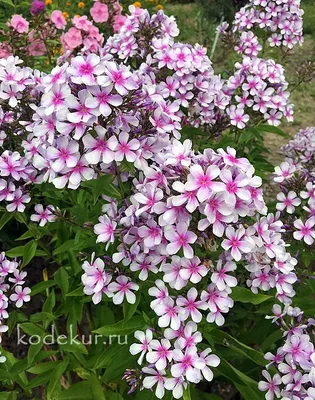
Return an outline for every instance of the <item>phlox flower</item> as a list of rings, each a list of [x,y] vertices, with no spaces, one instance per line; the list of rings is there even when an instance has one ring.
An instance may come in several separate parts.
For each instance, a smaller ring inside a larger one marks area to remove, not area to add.
[[[55,25],[57,29],[64,30],[66,26],[67,22],[62,13],[60,10],[54,10],[51,15],[50,18],[51,20]]]
[[[187,293],[186,297],[180,296],[177,298],[176,303],[178,306],[182,308],[180,315],[180,319],[185,322],[190,316],[192,320],[197,323],[200,323],[202,319],[202,315],[199,309],[205,310],[208,308],[206,303],[204,301],[196,300],[198,296],[198,292],[196,288],[192,287],[194,288],[189,289],[188,293]]]
[[[270,375],[265,369],[262,373],[267,382],[263,381],[260,381],[258,386],[260,391],[267,391],[266,398],[266,400],[273,400],[275,396],[278,398],[280,397],[280,391],[279,386],[281,383],[281,377],[277,374],[275,374],[272,378]]]
[[[20,190],[22,189],[17,189],[14,194],[14,197],[10,204],[9,203],[6,207],[7,211],[11,212],[16,211],[20,212],[24,212],[25,208],[26,208],[25,203],[29,203],[31,199],[29,195],[27,194],[22,194],[24,193]]]
[[[186,258],[191,259],[195,256],[192,248],[190,244],[194,244],[197,239],[197,235],[194,233],[188,230],[188,224],[181,222],[174,227],[173,225],[168,225],[165,229],[164,234],[166,238],[170,243],[167,246],[167,250],[170,255],[175,254],[182,248]]]
[[[224,185],[220,182],[214,181],[214,179],[218,177],[220,173],[220,171],[218,167],[214,165],[207,168],[205,173],[200,165],[193,165],[190,169],[190,174],[188,175],[187,182],[185,185],[185,189],[188,191],[192,191],[197,190],[197,197],[200,202],[202,202],[206,200],[210,197],[212,193],[224,190]]]
[[[139,340],[140,344],[138,343],[133,343],[130,347],[130,352],[133,356],[134,355],[141,353],[139,358],[137,362],[140,366],[141,365],[146,354],[150,349],[150,344],[153,338],[153,334],[151,329],[146,329],[146,331],[145,332],[139,331],[139,330],[134,333],[134,337],[138,340]]]
[[[149,347],[150,351],[146,354],[146,360],[151,364],[155,364],[155,368],[160,371],[165,369],[167,365],[167,363],[172,361],[172,353],[171,344],[169,340],[167,339],[161,339],[161,341],[154,339],[150,341]]]
[[[135,283],[130,281],[130,279],[125,276],[121,275],[116,278],[116,282],[113,282],[108,285],[108,290],[113,293],[114,293],[113,298],[113,303],[116,305],[121,304],[124,300],[125,296],[128,303],[133,304],[136,302],[136,296],[133,292],[133,291],[137,291],[140,287]]]
[[[211,281],[217,286],[219,290],[223,290],[228,289],[237,285],[237,279],[230,275],[226,273],[230,272],[235,271],[237,267],[235,263],[232,261],[230,261],[223,265],[223,264],[222,260],[219,260],[217,264],[217,268],[215,272],[212,273],[211,277]]]
[[[280,211],[286,210],[289,214],[293,214],[295,210],[295,207],[299,206],[301,204],[301,200],[294,191],[289,191],[287,195],[287,196],[282,192],[278,193],[277,195],[277,199],[281,203],[277,203],[276,208]]]
[[[173,349],[173,358],[176,363],[172,365],[171,370],[171,374],[175,377],[185,376],[189,382],[198,383],[200,380],[200,370],[205,367],[205,361],[198,356],[196,347],[189,347],[184,352],[179,349]]]
[[[18,285],[18,286],[15,287],[15,293],[11,294],[10,299],[12,301],[14,301],[17,308],[21,308],[24,302],[29,302],[31,298],[30,299],[29,293],[30,295],[31,291],[28,287],[22,288],[23,287]]]
[[[21,15],[13,14],[10,21],[10,26],[19,33],[21,34],[24,33],[28,33],[29,29],[29,22],[24,18]]]
[[[108,8],[109,7],[105,4],[98,1],[96,2],[95,2],[90,10],[90,13],[93,19],[96,23],[103,23],[107,21],[109,17]]]
[[[87,148],[87,153],[85,153],[85,158],[88,162],[88,163],[93,165],[97,164],[101,161],[106,164],[113,162],[115,158],[115,151],[117,147],[118,143],[116,136],[112,136],[107,139],[105,138],[107,131],[101,126],[95,127],[95,132],[97,133],[97,137],[95,138],[90,134],[85,135],[82,140],[86,150]]]
[[[164,370],[160,370],[158,371],[152,368],[151,368],[146,367],[142,369],[143,374],[147,374],[150,376],[145,376],[144,380],[143,381],[143,387],[151,390],[154,385],[158,385],[156,387],[155,394],[157,398],[161,399],[163,398],[165,393],[165,389],[164,385],[166,377],[165,376],[165,372]]]
[[[221,245],[226,250],[231,249],[231,255],[236,261],[240,261],[242,256],[241,252],[244,253],[249,253],[253,248],[253,244],[250,238],[246,237],[245,233],[245,229],[242,227],[235,231],[234,227],[227,226],[225,234],[228,239],[224,239]]]
[[[299,240],[303,239],[306,244],[311,245],[314,243],[315,235],[315,227],[314,229],[315,223],[315,217],[313,216],[305,221],[305,223],[303,223],[301,219],[296,219],[298,220],[294,221],[294,227],[298,230],[293,233],[293,237],[297,240]]]
[[[115,239],[115,231],[117,224],[115,221],[111,221],[108,217],[107,215],[104,215],[99,217],[99,221],[100,223],[95,225],[94,228],[94,233],[98,236],[96,242],[104,242],[113,243]]]
[[[38,222],[41,227],[45,226],[47,222],[51,222],[55,221],[57,217],[54,213],[55,208],[51,205],[47,206],[45,210],[42,204],[36,204],[34,208],[36,212],[36,214],[31,215],[31,220],[35,222]]]

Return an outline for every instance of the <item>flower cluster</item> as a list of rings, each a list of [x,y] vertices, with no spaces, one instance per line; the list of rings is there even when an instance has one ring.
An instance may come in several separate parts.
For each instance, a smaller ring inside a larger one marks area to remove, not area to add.
[[[82,277],[85,293],[91,296],[94,303],[100,302],[104,294],[113,299],[114,304],[120,304],[125,300],[132,304],[136,302],[135,292],[139,289],[139,283],[158,273],[155,286],[149,289],[149,294],[155,298],[150,305],[159,330],[164,330],[153,342],[162,352],[148,345],[146,359],[150,366],[142,369],[144,388],[158,382],[157,395],[163,396],[161,381],[168,388],[167,377],[171,376],[172,382],[182,388],[189,382],[199,382],[207,363],[201,360],[196,344],[179,347],[178,343],[190,343],[193,339],[189,336],[200,337],[196,327],[205,317],[207,322],[220,326],[224,324],[224,315],[233,307],[232,290],[238,283],[237,264],[241,261],[247,271],[247,284],[255,293],[275,288],[277,299],[289,304],[294,293],[292,285],[297,279],[293,269],[296,262],[285,250],[285,244],[281,237],[282,223],[272,214],[259,218],[257,214],[267,212],[262,196],[261,179],[254,175],[254,170],[247,159],[237,158],[234,149],[213,151],[208,149],[202,154],[195,155],[188,139],[181,143],[173,138],[169,145],[151,157],[151,161],[133,181],[133,194],[122,204],[113,199],[105,204],[98,223],[94,226],[97,242],[106,243],[106,247],[118,242],[117,250],[113,255],[83,263],[84,273]],[[221,254],[215,264],[206,257],[210,250],[218,250]],[[156,380],[146,380],[146,374],[160,377]],[[170,344],[169,339],[176,339],[176,343]],[[253,223],[248,226],[250,217]]]
[[[108,5],[99,1],[95,2],[90,11],[92,19],[90,21],[86,15],[81,16],[76,14],[71,20],[71,26],[67,21],[69,16],[60,10],[54,10],[50,13],[45,10],[45,3],[40,0],[33,0],[31,7],[31,18],[28,20],[21,15],[14,14],[7,23],[8,30],[1,30],[1,34],[6,38],[1,44],[0,49],[0,54],[3,59],[13,54],[18,55],[24,60],[33,61],[29,56],[33,57],[46,55],[48,63],[51,63],[53,58],[60,53],[66,58],[75,53],[96,53],[102,45],[104,41],[104,35],[95,24],[102,24],[106,22],[106,27],[102,31],[108,31],[109,34],[118,31],[125,18],[121,13],[122,9],[120,5],[117,1],[110,2]],[[61,41],[62,47],[56,45],[56,41]]]
[[[144,359],[150,364],[143,368],[137,380],[133,375],[131,371],[127,371],[124,378],[128,381],[131,386],[130,393],[136,389],[137,387],[151,389],[156,385],[155,393],[158,398],[164,398],[165,393],[165,389],[171,391],[174,398],[179,399],[183,397],[184,390],[187,388],[188,383],[199,383],[203,378],[210,382],[213,378],[213,373],[210,367],[217,367],[220,362],[219,358],[213,354],[210,348],[200,352],[197,351],[197,344],[202,341],[202,337],[201,333],[197,331],[197,324],[190,320],[185,326],[183,325],[178,329],[167,328],[164,333],[164,337],[160,339],[154,339],[153,334],[154,330],[148,329],[144,332],[140,331],[135,331],[135,337],[140,343],[131,344],[130,351],[133,355],[140,354],[137,364],[141,365]],[[194,297],[193,288],[189,290]],[[166,370],[171,372],[167,375]]]
[[[275,207],[282,213],[282,217],[285,222],[286,231],[288,235],[293,233],[293,238],[300,241],[302,240],[308,245],[313,245],[315,237],[315,153],[314,128],[313,127],[299,131],[295,138],[282,148],[282,150],[286,156],[286,160],[279,166],[275,168],[275,172],[274,181],[279,184],[280,191],[277,196],[278,202]]]
[[[281,124],[282,117],[286,117],[288,121],[293,121],[293,106],[289,100],[288,84],[285,79],[283,67],[272,60],[267,60],[256,58],[244,57],[241,63],[236,64],[236,73],[228,79],[226,86],[226,93],[230,95],[234,104],[227,108],[227,112],[231,119],[231,124],[236,126],[240,129],[243,129],[250,118],[255,116],[258,120],[264,119],[271,125],[277,126]]]
[[[8,328],[4,321],[9,318],[8,309],[13,303],[18,308],[22,307],[24,302],[30,302],[30,288],[24,286],[27,273],[20,270],[20,263],[15,260],[9,260],[3,251],[0,255],[0,344],[2,339],[2,333],[7,332]],[[0,363],[6,362],[5,356],[0,356]]]
[[[276,368],[276,373],[271,376],[267,370],[263,371],[263,375],[266,380],[259,383],[259,390],[267,392],[265,396],[267,400],[273,399],[275,396],[284,400],[294,399],[295,400],[315,400],[315,361],[314,338],[314,328],[315,322],[313,318],[308,319],[304,321],[303,312],[298,308],[286,307],[282,310],[280,306],[275,305],[273,309],[274,314],[273,321],[280,325],[284,333],[284,344],[276,350],[276,354],[268,353],[264,356],[269,362],[267,369],[272,367]]]
[[[303,41],[303,22],[302,17],[304,12],[300,7],[301,0],[250,0],[248,4],[236,13],[232,26],[232,32],[240,34],[239,42],[235,48],[237,52],[251,56],[256,56],[263,48],[254,32],[257,27],[265,31],[265,38],[271,47],[278,47],[283,46],[291,49],[297,44],[302,45]]]
[[[29,68],[22,67],[18,64],[22,62],[16,57],[11,56],[6,59],[1,59],[0,70],[0,135],[1,139],[0,143],[3,150],[0,156],[0,201],[8,201],[7,210],[11,212],[14,211],[23,212],[25,208],[25,204],[31,200],[28,194],[28,184],[32,182],[35,183],[37,171],[30,161],[29,157],[25,156],[20,149],[20,145],[24,136],[25,126],[29,123],[30,116],[33,112],[31,106],[31,102],[36,101],[40,93],[41,75],[39,71],[33,71]]]

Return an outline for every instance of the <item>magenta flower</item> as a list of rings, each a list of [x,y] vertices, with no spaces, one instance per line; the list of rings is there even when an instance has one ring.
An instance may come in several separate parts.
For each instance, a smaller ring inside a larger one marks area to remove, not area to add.
[[[79,149],[79,145],[77,141],[73,140],[69,140],[66,136],[62,136],[57,139],[56,143],[56,147],[51,146],[47,148],[46,155],[47,159],[53,161],[51,165],[52,169],[56,172],[62,171],[66,166],[70,168],[76,166],[80,157]]]
[[[182,267],[179,272],[182,279],[186,281],[190,280],[191,282],[195,284],[199,282],[203,277],[207,275],[208,271],[207,267],[201,264],[200,258],[196,257],[191,258],[193,259],[188,259],[182,258],[181,263]]]
[[[200,370],[205,367],[205,361],[198,356],[196,347],[191,347],[186,349],[184,353],[179,349],[173,349],[173,358],[176,363],[172,365],[171,370],[171,374],[175,377],[185,376],[188,381],[191,382],[196,383],[200,381]]]
[[[266,400],[273,400],[275,396],[278,398],[280,397],[280,390],[278,386],[282,383],[281,378],[278,374],[275,374],[272,378],[270,375],[265,369],[262,373],[265,378],[268,382],[260,381],[258,386],[260,391],[267,391],[266,398]]]
[[[15,293],[11,294],[10,299],[10,300],[14,301],[17,308],[21,308],[22,307],[24,302],[28,302],[30,301],[30,297],[29,295],[31,292],[30,288],[26,287],[27,288],[22,288],[22,286],[16,286],[15,289]]]
[[[93,86],[89,88],[89,91],[93,97],[89,97],[86,101],[86,106],[92,109],[95,115],[102,115],[106,117],[112,113],[112,109],[110,106],[117,107],[123,103],[123,100],[121,96],[116,94],[111,94],[113,87],[111,84],[103,88],[98,87],[100,86]]]
[[[95,130],[97,134],[97,138],[95,138],[90,134],[85,135],[82,140],[85,147],[88,151],[85,155],[85,157],[89,164],[93,165],[97,164],[101,161],[106,164],[110,164],[115,158],[115,151],[117,147],[118,143],[116,136],[111,136],[108,140],[104,139],[107,132],[104,128],[100,126],[96,126]]]
[[[167,250],[170,255],[177,254],[182,247],[184,254],[184,256],[189,259],[192,259],[194,256],[193,248],[189,245],[195,243],[197,236],[194,232],[188,231],[188,224],[181,222],[174,227],[173,225],[165,227],[164,235],[166,239],[170,242],[167,246]]]
[[[98,236],[96,242],[98,242],[96,243],[103,242],[113,243],[115,239],[115,230],[117,225],[116,222],[110,220],[107,215],[104,215],[99,217],[99,221],[100,223],[95,225],[94,228],[94,233]]]
[[[125,158],[128,162],[135,162],[137,155],[136,151],[140,148],[140,144],[138,140],[137,139],[133,139],[129,141],[129,136],[127,132],[121,132],[119,135],[117,148],[115,154],[115,160],[120,162],[121,161]]]
[[[293,237],[297,240],[301,240],[303,239],[306,244],[311,245],[314,243],[315,235],[315,227],[314,229],[315,221],[315,216],[311,217],[303,223],[301,219],[296,219],[298,220],[294,221],[294,227],[298,230],[293,233]]]
[[[224,197],[227,204],[233,207],[236,203],[237,199],[238,198],[245,201],[250,201],[251,197],[250,191],[246,187],[249,183],[249,178],[244,174],[240,173],[233,178],[231,171],[227,169],[221,171],[220,177],[224,183]]]
[[[168,327],[169,325],[172,329],[176,330],[179,329],[181,322],[178,314],[180,310],[179,307],[174,304],[174,300],[169,297],[165,299],[163,303],[160,302],[155,305],[154,306],[154,311],[159,317],[158,321],[158,325],[162,328]]]
[[[242,227],[235,231],[234,227],[227,226],[225,234],[228,239],[224,239],[222,243],[222,247],[226,250],[230,249],[232,257],[237,261],[240,261],[242,256],[241,253],[249,253],[253,248],[253,244],[248,237],[245,236],[245,229]]]
[[[235,271],[237,267],[235,263],[232,261],[230,261],[223,265],[223,264],[222,260],[219,260],[217,264],[217,268],[216,272],[213,272],[211,276],[211,281],[217,286],[219,290],[224,290],[229,288],[234,287],[237,285],[237,279],[234,277],[228,274],[228,272],[230,272]]]
[[[66,26],[67,22],[62,13],[60,10],[54,10],[51,15],[50,18],[51,20],[55,25],[57,29],[64,30]]]
[[[180,315],[180,319],[185,322],[190,316],[192,320],[197,323],[200,323],[202,319],[202,315],[199,309],[205,310],[208,308],[206,303],[204,301],[196,300],[198,296],[198,292],[196,288],[192,287],[188,292],[186,298],[179,296],[176,302],[177,305],[182,308]]]
[[[142,369],[142,372],[149,375],[144,378],[143,383],[143,387],[147,389],[152,389],[152,387],[156,384],[157,384],[156,391],[155,389],[155,394],[157,398],[162,399],[164,398],[165,390],[164,385],[166,377],[165,376],[165,371],[162,370],[158,371],[152,368],[150,368],[146,367]]]
[[[156,274],[159,271],[157,265],[159,261],[158,259],[152,256],[147,256],[144,254],[139,254],[136,258],[136,260],[131,263],[130,268],[131,271],[140,271],[139,275],[139,279],[143,281],[147,280],[149,271],[150,271]]]
[[[106,72],[108,75],[106,82],[112,82],[115,88],[120,95],[127,95],[128,91],[137,89],[138,86],[134,80],[131,71],[126,67],[122,65],[119,65],[113,62],[107,62],[106,65]],[[103,81],[103,76],[98,79],[98,84],[102,84],[101,78]]]
[[[155,364],[155,368],[160,371],[165,369],[167,365],[167,363],[172,361],[172,355],[171,344],[169,340],[165,339],[161,339],[161,341],[155,339],[150,342],[149,346],[150,350],[146,355],[146,360],[151,364]]]
[[[39,204],[38,204],[34,206],[36,213],[36,214],[31,215],[31,220],[35,222],[38,222],[41,227],[45,226],[47,222],[52,222],[56,220],[57,216],[52,212],[56,209],[54,209],[54,206],[50,205],[45,209],[44,209],[43,205]]]
[[[212,193],[224,190],[224,185],[220,182],[213,181],[220,175],[220,171],[218,167],[214,165],[208,167],[205,173],[200,165],[193,165],[190,169],[190,174],[188,175],[187,182],[185,185],[185,189],[189,191],[197,190],[197,197],[200,202],[202,202],[206,200],[210,197]]]
[[[149,350],[150,348],[150,344],[153,338],[153,334],[151,329],[146,329],[145,333],[141,331],[137,331],[134,333],[134,337],[138,340],[139,340],[140,344],[136,343],[132,344],[130,347],[130,352],[133,356],[134,355],[141,353],[139,358],[137,362],[140,366],[142,364],[143,360],[144,357]]]
[[[90,13],[93,19],[96,23],[102,23],[107,21],[109,17],[108,9],[107,5],[98,1],[96,1],[93,6],[90,10]]]
[[[122,303],[124,300],[125,297],[127,301],[127,302],[133,305],[136,301],[136,296],[133,292],[133,291],[137,291],[140,287],[135,283],[131,282],[130,279],[125,276],[121,275],[116,278],[116,282],[113,282],[108,285],[108,290],[113,293],[115,293],[113,296],[113,303],[117,305]]]
[[[31,199],[29,195],[27,194],[22,194],[24,193],[20,190],[22,189],[17,189],[14,194],[14,198],[11,203],[6,206],[7,211],[11,212],[16,211],[20,212],[24,212],[25,208],[25,203],[29,203]]]
[[[286,210],[289,214],[293,214],[295,210],[295,207],[299,206],[301,204],[301,200],[294,191],[289,191],[287,195],[287,196],[282,192],[281,192],[277,194],[277,200],[280,202],[276,204],[276,206],[277,210],[282,211],[286,209]]]
[[[182,267],[182,260],[181,258],[177,256],[173,256],[170,263],[167,263],[163,265],[161,269],[164,273],[163,280],[168,283],[169,283],[170,287],[174,288],[177,290],[179,290],[186,286],[188,281],[187,279],[183,279],[181,275]]]
[[[29,29],[29,22],[24,18],[20,15],[14,14],[11,19],[10,22],[10,26],[19,33],[28,33]]]
[[[66,99],[72,94],[68,85],[64,85],[54,84],[50,90],[50,91],[44,94],[42,98],[42,105],[45,109],[45,113],[46,115],[50,115],[54,112],[64,109],[65,106],[66,108]]]

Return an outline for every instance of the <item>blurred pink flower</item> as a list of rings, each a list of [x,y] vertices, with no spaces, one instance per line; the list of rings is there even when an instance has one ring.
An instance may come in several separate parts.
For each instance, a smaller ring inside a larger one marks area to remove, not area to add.
[[[31,56],[40,56],[45,54],[46,52],[46,47],[43,41],[39,40],[35,40],[27,47],[28,51]]]
[[[51,20],[55,25],[57,29],[59,29],[64,30],[66,26],[66,20],[63,15],[61,11],[59,10],[54,10],[52,13],[50,18]]]
[[[95,2],[93,6],[90,11],[90,13],[93,19],[96,23],[100,23],[105,22],[107,21],[109,16],[108,9],[107,5],[99,2]]]
[[[83,41],[82,40],[82,36],[81,31],[73,27],[71,28],[70,28],[68,32],[65,33],[62,37],[62,41],[65,45],[67,47],[71,49],[73,49],[81,45]]]
[[[16,15],[13,15],[10,22],[10,26],[19,33],[28,33],[29,27],[29,22],[20,15],[14,14]]]
[[[114,32],[119,32],[125,21],[126,17],[122,15],[118,15],[114,17],[114,21],[113,26]]]

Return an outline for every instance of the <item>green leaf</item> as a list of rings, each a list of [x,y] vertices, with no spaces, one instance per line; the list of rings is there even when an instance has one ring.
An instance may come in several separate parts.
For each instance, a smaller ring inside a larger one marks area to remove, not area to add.
[[[51,378],[47,388],[47,400],[55,400],[54,393],[57,389],[60,389],[60,379],[63,374],[66,370],[69,363],[69,358],[67,357],[64,361],[55,368],[52,372],[48,371],[50,374]]]
[[[81,286],[76,289],[70,292],[65,296],[67,297],[80,297],[84,295],[82,286]]]
[[[69,277],[67,272],[65,268],[63,266],[56,271],[54,275],[54,279],[58,285],[61,289],[63,296],[64,298],[68,292],[69,288]]]
[[[53,255],[56,255],[61,254],[66,252],[70,249],[73,248],[74,244],[74,240],[72,239],[65,242],[60,246],[55,249],[53,253]]]
[[[13,7],[14,7],[14,5],[12,1],[13,0],[0,0],[0,3],[4,3],[9,5]]]
[[[238,389],[242,389],[244,386],[251,389],[250,393],[252,394],[252,398],[246,397],[245,400],[263,400],[264,396],[258,389],[258,382],[257,382],[236,368],[228,362],[221,357],[221,361],[217,369],[221,374],[231,380]]]
[[[217,329],[213,329],[210,333],[211,338],[213,338],[215,343],[223,345],[227,347],[235,348],[241,351],[244,356],[250,359],[259,365],[264,366],[266,365],[266,361],[263,353],[256,350],[246,345],[222,330]]]
[[[17,392],[15,391],[7,392],[3,392],[3,390],[0,394],[0,400],[16,400],[17,398]]]
[[[38,375],[55,368],[62,362],[58,360],[54,361],[52,361],[41,363],[38,364],[26,370],[29,372],[33,374]]]
[[[253,390],[251,387],[238,384],[235,384],[235,386],[242,396],[244,400],[262,400],[265,398],[264,394]]]
[[[273,133],[277,135],[282,137],[289,138],[290,136],[279,128],[278,127],[266,124],[262,124],[264,125],[259,125],[254,128],[256,129],[263,132],[268,132]]]
[[[63,341],[60,345],[63,351],[70,353],[74,353],[74,354],[78,353],[83,354],[88,354],[88,352],[86,348],[83,343],[78,340],[77,338],[73,337],[73,341],[71,342],[69,338],[67,342],[66,338],[64,343]]]
[[[37,284],[32,287],[31,296],[33,296],[57,284],[56,283],[54,280],[50,280],[48,281],[43,281]]]
[[[100,381],[95,374],[91,373],[89,378],[90,388],[91,393],[94,399],[101,400],[105,400],[105,397],[103,388]]]
[[[261,294],[255,294],[248,289],[240,287],[234,287],[231,296],[234,301],[238,301],[242,303],[250,303],[256,305],[260,304],[272,298],[272,296],[265,295]]]
[[[0,220],[0,230],[13,218],[14,214],[11,212],[7,212],[3,214]]]
[[[127,322],[124,320],[118,322],[118,323],[111,325],[107,325],[97,329],[92,333],[100,334],[104,336],[115,335],[127,335],[134,332],[139,329],[143,329],[144,328],[146,324],[142,316],[138,316]]]
[[[21,266],[22,268],[26,266],[34,257],[36,253],[37,247],[37,242],[34,240],[33,240],[29,242],[24,246],[23,257],[23,261]]]
[[[191,400],[190,385],[188,385],[188,386],[184,392],[183,395],[183,400]]]
[[[50,313],[44,312],[38,312],[40,313],[36,313],[32,315],[31,314],[30,320],[31,322],[36,323],[46,321],[50,322],[57,318],[56,317],[56,316]]]
[[[85,382],[80,382],[73,385],[67,390],[66,391],[62,391],[58,396],[56,400],[94,400],[93,394],[91,391],[90,383],[87,381],[83,381]]]
[[[101,380],[107,383],[119,383],[126,369],[131,368],[136,364],[136,358],[130,354],[129,349],[129,345],[117,345],[119,348],[118,352],[115,355],[111,363],[106,369],[104,374]]]
[[[45,335],[45,330],[41,327],[40,326],[30,322],[27,322],[19,324],[19,326],[27,335],[34,336],[32,335],[42,337]]]
[[[27,359],[28,361],[28,365],[32,365],[33,362],[36,356],[40,351],[43,345],[43,344],[40,339],[39,343],[34,344],[30,345],[28,352]]]

